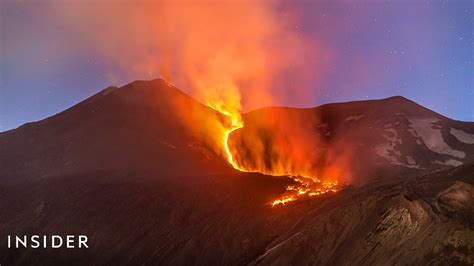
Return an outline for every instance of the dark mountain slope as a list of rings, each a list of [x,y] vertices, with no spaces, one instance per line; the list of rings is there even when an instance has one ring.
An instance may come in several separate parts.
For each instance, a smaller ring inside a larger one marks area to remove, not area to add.
[[[214,137],[207,127],[210,122],[225,119],[213,110],[202,105],[162,80],[148,81],[137,81],[120,88],[111,87],[65,111],[42,121],[26,124],[17,129],[0,134],[0,177],[9,179],[30,177],[37,178],[52,176],[115,170],[131,171],[153,169],[167,175],[187,175],[220,173],[233,171],[222,158],[213,152],[208,141]],[[189,112],[196,115],[192,117],[188,116],[183,112]],[[193,129],[192,124],[196,125]]]
[[[14,235],[32,234],[47,235],[85,234],[89,237],[90,249],[7,249],[5,240],[0,243],[0,260],[7,265],[24,264],[60,264],[166,265],[187,264],[210,265],[222,264],[231,265],[255,264],[268,265],[308,264],[328,265],[435,264],[471,265],[474,261],[474,209],[474,165],[469,165],[451,170],[417,177],[401,177],[394,179],[381,179],[359,188],[348,188],[332,196],[325,196],[273,208],[267,204],[284,186],[273,178],[255,175],[203,177],[178,179],[140,178],[151,174],[138,173],[118,177],[101,174],[86,176],[69,176],[45,179],[15,186],[0,185],[0,204],[0,231]]]
[[[348,187],[337,193],[294,202],[284,206],[271,207],[269,203],[283,193],[290,180],[234,171],[221,156],[214,154],[207,141],[213,133],[208,121],[224,118],[160,80],[146,82],[135,82],[121,88],[110,88],[56,116],[0,134],[0,265],[52,265],[56,264],[109,265],[168,265],[317,264],[322,265],[373,264],[474,264],[473,208],[474,165],[469,164],[471,124],[452,121],[425,111],[421,115],[408,113],[414,104],[408,102],[409,110],[395,111],[396,103],[384,115],[373,103],[383,109],[390,101],[407,101],[399,98],[363,103],[329,105],[313,109],[276,108],[282,116],[297,116],[301,119],[319,119],[318,123],[308,123],[309,127],[319,128],[314,134],[325,141],[326,149],[346,141],[353,146],[357,143],[364,157],[381,158],[362,165],[376,168],[379,164],[393,166],[409,153],[420,167],[410,175],[397,175],[389,171],[393,178],[370,176],[368,184]],[[7,249],[5,235],[88,235],[90,249]],[[270,109],[245,114],[246,127],[235,134],[245,134],[244,130],[265,126],[258,116]],[[464,165],[434,173],[432,160],[440,160],[445,159],[462,160]],[[381,149],[372,148],[400,139],[401,143]],[[408,141],[415,142],[414,152],[403,150]],[[369,127],[375,128],[370,135],[361,134]],[[445,149],[435,143],[446,143],[452,149]],[[465,152],[464,158],[455,157],[461,155],[451,150]],[[408,161],[399,167],[411,169]],[[190,118],[186,112],[200,114]],[[428,142],[430,135],[438,142]],[[424,118],[441,120],[426,122]],[[430,163],[422,166],[423,158]],[[439,131],[443,141],[439,142]]]
[[[344,191],[333,197],[317,202],[300,222],[267,247],[265,252],[252,263],[266,265],[286,265],[290,264],[307,265],[421,265],[471,265],[474,261],[474,165],[470,164],[465,166],[413,178],[401,177],[390,180],[380,179],[358,189]]]

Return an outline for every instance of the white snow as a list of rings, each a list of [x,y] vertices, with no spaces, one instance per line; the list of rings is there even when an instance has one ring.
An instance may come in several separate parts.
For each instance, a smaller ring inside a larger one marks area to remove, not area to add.
[[[163,140],[162,144],[172,149],[176,149],[177,147],[174,145],[168,142],[164,141]]]
[[[399,165],[411,168],[421,168],[412,157],[406,156],[408,164],[401,162],[398,158],[402,156],[401,152],[395,149],[396,145],[402,144],[402,139],[398,137],[397,131],[394,129],[384,129],[388,134],[383,135],[386,140],[386,142],[380,144],[375,147],[374,150],[377,155],[388,160],[391,164],[395,165]]]
[[[406,159],[408,163],[408,165],[406,165],[407,167],[414,168],[420,168],[420,165],[417,164],[413,157],[407,155],[406,158]]]
[[[444,140],[441,133],[441,130],[438,125],[433,125],[440,121],[436,119],[410,119],[412,130],[408,130],[416,137],[421,137],[426,146],[432,151],[441,154],[446,154],[455,157],[460,158],[464,158],[466,154],[462,151],[456,150],[450,147]]]
[[[389,162],[394,164],[399,163],[397,158],[389,153],[392,151],[394,151],[393,150],[391,146],[388,142],[386,142],[375,147],[374,150],[377,155],[388,160]]]
[[[316,127],[319,128],[323,128],[328,126],[328,124],[326,123],[322,123],[324,124],[320,124]]]
[[[390,132],[392,136],[391,137],[386,135],[383,136],[389,141],[389,142],[393,144],[392,146],[395,146],[396,143],[401,144],[403,143],[402,139],[398,137],[398,135],[397,131],[393,128],[388,128],[384,131]]]
[[[420,164],[419,166],[414,159],[410,156],[406,156],[406,157],[408,164],[407,164],[403,162],[399,161],[398,157],[402,157],[400,151],[395,150],[395,145],[398,143],[396,142],[401,143],[401,140],[397,139],[396,136],[391,138],[384,135],[384,136],[387,140],[388,141],[375,147],[374,150],[377,155],[388,160],[390,164],[394,165],[398,165],[410,168],[420,168]]]
[[[417,162],[413,159],[414,158],[410,156],[406,156],[407,162],[411,165],[415,165],[416,163]]]
[[[345,119],[345,122],[354,121],[356,121],[362,118],[364,115],[352,115],[354,116],[350,116]]]
[[[445,162],[435,161],[435,163],[442,164],[442,165],[457,166],[464,164],[460,161],[452,159],[448,159],[450,160],[446,160]]]
[[[474,144],[474,134],[472,134],[465,132],[462,130],[451,128],[450,131],[450,133],[460,141],[466,144]]]

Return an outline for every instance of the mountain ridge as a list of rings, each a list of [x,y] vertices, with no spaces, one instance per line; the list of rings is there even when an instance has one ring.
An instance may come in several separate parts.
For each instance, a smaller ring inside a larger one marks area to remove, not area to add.
[[[458,120],[433,111],[415,102],[415,101],[400,95],[395,95],[377,99],[363,100],[353,100],[336,102],[326,103],[319,105],[311,107],[294,107],[279,105],[262,107],[252,110],[244,112],[241,114],[246,115],[266,109],[279,108],[285,109],[308,110],[319,108],[326,108],[333,105],[356,104],[360,103],[364,104],[374,102],[396,101],[409,102],[435,113],[440,116],[457,122],[468,123],[474,123],[474,121],[470,121]],[[127,87],[131,85],[143,83],[162,83],[170,85],[174,87],[177,91],[186,96],[198,102],[204,106],[206,106],[199,101],[194,99],[191,95],[187,94],[162,78],[157,78],[150,80],[136,80],[119,87],[117,86],[109,86],[90,96],[76,104],[75,104],[68,108],[66,110],[73,108],[95,97],[108,95],[107,94],[121,88]],[[63,110],[48,117],[35,121],[25,123],[15,128],[4,131],[0,133],[1,134],[8,132],[33,123],[37,123],[53,117],[65,111]]]
[[[410,117],[394,112],[381,112],[371,106],[369,115],[360,116],[358,108],[338,111],[342,105],[307,110],[269,109],[243,114],[245,127],[232,133],[230,141],[237,145],[245,140],[245,136],[261,129],[272,132],[281,119],[303,121],[308,133],[320,142],[319,153],[314,153],[320,166],[328,162],[343,168],[333,156],[354,149],[348,156],[348,168],[341,173],[355,176],[339,192],[301,199],[283,206],[272,207],[271,202],[283,194],[293,181],[288,178],[236,171],[227,162],[225,158],[204,141],[213,131],[207,124],[195,123],[193,128],[179,120],[195,122],[210,117],[224,124],[226,118],[160,81],[149,82],[141,81],[118,88],[109,88],[55,116],[0,135],[0,231],[12,235],[62,235],[75,234],[88,236],[91,248],[86,250],[64,249],[9,249],[4,241],[0,241],[0,262],[10,265],[51,264],[177,265],[190,264],[262,265],[291,264],[345,265],[350,264],[373,265],[402,263],[407,264],[473,264],[474,252],[474,196],[474,131],[470,126],[435,116]],[[186,113],[175,112],[177,107],[190,104],[201,116],[189,118]],[[279,127],[284,133],[295,134],[293,128]]]

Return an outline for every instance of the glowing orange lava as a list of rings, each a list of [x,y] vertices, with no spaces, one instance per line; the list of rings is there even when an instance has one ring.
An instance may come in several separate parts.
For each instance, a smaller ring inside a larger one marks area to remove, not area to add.
[[[307,197],[312,197],[321,195],[332,192],[337,192],[339,188],[338,186],[338,182],[322,181],[312,181],[311,179],[293,178],[294,181],[296,181],[296,185],[292,185],[287,187],[285,193],[279,198],[275,200],[271,203],[272,207],[280,204],[285,205],[286,203],[294,201],[300,198]]]
[[[248,172],[240,167],[239,167],[237,163],[234,161],[233,156],[228,145],[228,143],[229,135],[233,132],[238,129],[243,128],[243,124],[242,121],[237,120],[233,120],[232,124],[232,128],[226,131],[225,134],[224,142],[224,146],[228,161],[233,167],[234,168],[238,170],[244,172]]]
[[[211,105],[212,108],[231,118],[231,128],[226,129],[223,140],[224,149],[229,163],[233,168],[242,172],[261,172],[262,174],[278,176],[290,176],[296,183],[287,187],[285,193],[280,197],[271,202],[271,206],[281,205],[285,205],[290,202],[306,197],[312,197],[332,192],[336,192],[339,190],[337,181],[332,182],[328,181],[321,181],[317,178],[307,177],[306,176],[296,177],[289,174],[275,173],[270,173],[266,171],[262,172],[255,169],[245,169],[239,165],[234,159],[228,144],[230,134],[235,131],[244,127],[244,124],[239,113],[234,114],[222,108],[217,108]]]

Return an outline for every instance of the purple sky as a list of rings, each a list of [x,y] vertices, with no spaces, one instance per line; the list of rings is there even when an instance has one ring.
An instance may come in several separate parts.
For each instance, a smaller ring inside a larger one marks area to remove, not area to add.
[[[458,120],[474,121],[474,0],[441,1],[329,1],[287,1],[279,9],[284,14],[288,12],[298,14],[300,20],[298,31],[330,48],[323,68],[314,75],[322,76],[321,81],[314,85],[315,97],[306,99],[302,102],[292,102],[291,98],[278,104],[303,107],[314,106],[324,103],[389,97],[395,95],[402,95],[442,114]],[[48,10],[38,3],[6,0],[0,3],[0,131],[11,129],[24,123],[41,119],[68,108],[111,84],[110,78],[107,74],[113,67],[97,54],[74,48],[73,40],[66,37],[63,25],[48,18]],[[149,79],[146,75],[139,77],[117,72],[116,86],[138,79]]]

